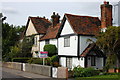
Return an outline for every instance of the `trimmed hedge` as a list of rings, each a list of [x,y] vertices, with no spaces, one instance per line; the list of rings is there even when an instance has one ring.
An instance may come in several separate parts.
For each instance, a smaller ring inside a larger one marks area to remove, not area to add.
[[[24,57],[19,57],[17,58],[12,58],[12,62],[16,62],[27,63],[27,61],[31,59],[32,58]]]
[[[27,63],[34,64],[38,64],[43,65],[43,58],[32,58],[26,62],[29,62]],[[49,58],[45,58],[45,65],[50,65],[50,60],[52,60],[48,57]]]

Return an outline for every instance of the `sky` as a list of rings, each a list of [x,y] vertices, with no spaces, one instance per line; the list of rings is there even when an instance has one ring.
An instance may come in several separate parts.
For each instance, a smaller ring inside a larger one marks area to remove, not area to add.
[[[67,13],[72,14],[83,15],[87,16],[100,17],[101,14],[100,9],[100,5],[103,4],[104,0],[93,0],[89,1],[83,0],[85,1],[80,0],[82,1],[76,0],[71,0],[67,1],[69,0],[64,1],[64,0],[59,1],[59,0],[58,1],[52,0],[51,1],[45,0],[16,0],[17,1],[13,0],[3,0],[1,4],[0,2],[0,8],[1,6],[0,12],[2,12],[4,17],[5,15],[7,18],[5,22],[9,23],[10,24],[16,25],[17,26],[26,25],[27,21],[29,16],[37,17],[37,16],[41,17],[45,16],[46,18],[51,19],[51,14],[52,16],[53,12],[60,13],[58,14],[62,17],[59,19],[62,19],[64,14]],[[118,4],[116,3],[120,0],[106,0],[108,1],[113,5]]]

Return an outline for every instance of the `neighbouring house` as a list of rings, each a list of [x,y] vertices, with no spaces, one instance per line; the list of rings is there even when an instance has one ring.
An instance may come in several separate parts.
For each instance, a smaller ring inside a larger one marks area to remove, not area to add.
[[[52,25],[47,29],[46,34],[42,37],[40,39],[40,51],[45,51],[43,49],[46,44],[52,44],[56,46],[57,48],[58,46],[58,32],[60,28],[61,23],[60,22],[60,17],[58,13],[56,15],[54,11],[52,17],[51,15],[52,21]]]
[[[59,58],[60,64],[60,65],[64,67],[69,67],[67,68],[72,69],[77,66],[86,67],[93,67],[97,69],[102,69],[104,66],[105,60],[105,56],[102,51],[99,50],[99,49],[94,43],[88,42],[88,38],[89,39],[95,42],[96,40],[96,38],[94,36],[98,34],[101,31],[105,31],[108,26],[112,26],[112,5],[108,4],[110,3],[105,1],[104,4],[101,5],[101,22],[98,17],[83,16],[70,14],[65,14],[62,22],[61,25],[59,32],[58,45],[58,55],[60,59]]]
[[[21,36],[21,40],[19,41],[22,41],[25,36],[30,37],[30,36],[34,36],[32,49],[31,52],[33,56],[34,57],[38,57],[38,53],[40,50],[39,51],[40,45],[38,44],[40,44],[39,40],[41,36],[42,38],[43,34],[44,36],[48,28],[51,24],[51,23],[47,18],[46,20],[44,16],[43,18],[41,17],[29,17],[27,23],[26,27],[24,31]]]

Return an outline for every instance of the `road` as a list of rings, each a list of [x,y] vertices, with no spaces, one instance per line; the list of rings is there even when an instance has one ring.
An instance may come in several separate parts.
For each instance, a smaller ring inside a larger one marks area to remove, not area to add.
[[[32,80],[34,79],[27,78],[13,73],[6,71],[6,69],[2,69],[2,80]]]
[[[21,71],[8,68],[2,67],[2,70],[0,66],[0,74],[2,71],[2,80],[54,80],[54,79],[50,77],[37,74],[26,72]],[[56,79],[55,78],[55,80],[56,80]]]

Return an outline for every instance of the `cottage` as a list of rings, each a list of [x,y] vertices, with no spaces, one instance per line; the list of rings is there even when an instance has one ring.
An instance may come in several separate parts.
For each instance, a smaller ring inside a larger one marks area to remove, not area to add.
[[[112,26],[112,5],[108,4],[110,3],[105,1],[104,4],[101,5],[101,22],[98,17],[84,16],[69,14],[65,14],[62,22],[61,27],[59,31],[58,48],[58,55],[60,58],[60,65],[64,67],[69,67],[67,68],[72,69],[77,66],[86,67],[93,67],[97,69],[102,69],[104,65],[105,60],[105,56],[102,51],[99,50],[99,49],[94,43],[88,42],[88,39],[90,39],[95,42],[96,40],[96,38],[94,36],[98,34],[101,31],[105,31],[108,26]]]
[[[42,38],[43,34],[44,36],[48,28],[51,24],[51,22],[47,19],[40,17],[29,17],[27,23],[26,27],[24,31],[24,33],[23,31],[21,38],[22,36],[21,40],[21,42],[24,37],[25,36],[29,37],[33,35],[34,35],[34,41],[33,39],[34,42],[34,46],[33,44],[31,52],[33,56],[34,57],[38,57],[38,54],[40,46],[39,44],[40,44],[39,40],[41,36]]]
[[[40,51],[45,51],[43,49],[46,44],[52,44],[56,46],[57,48],[58,46],[58,32],[60,28],[60,24],[61,25],[59,18],[60,20],[60,17],[58,13],[56,15],[54,11],[52,17],[51,15],[52,21],[52,25],[50,26],[49,27],[46,32],[46,34],[42,37],[40,39]]]

